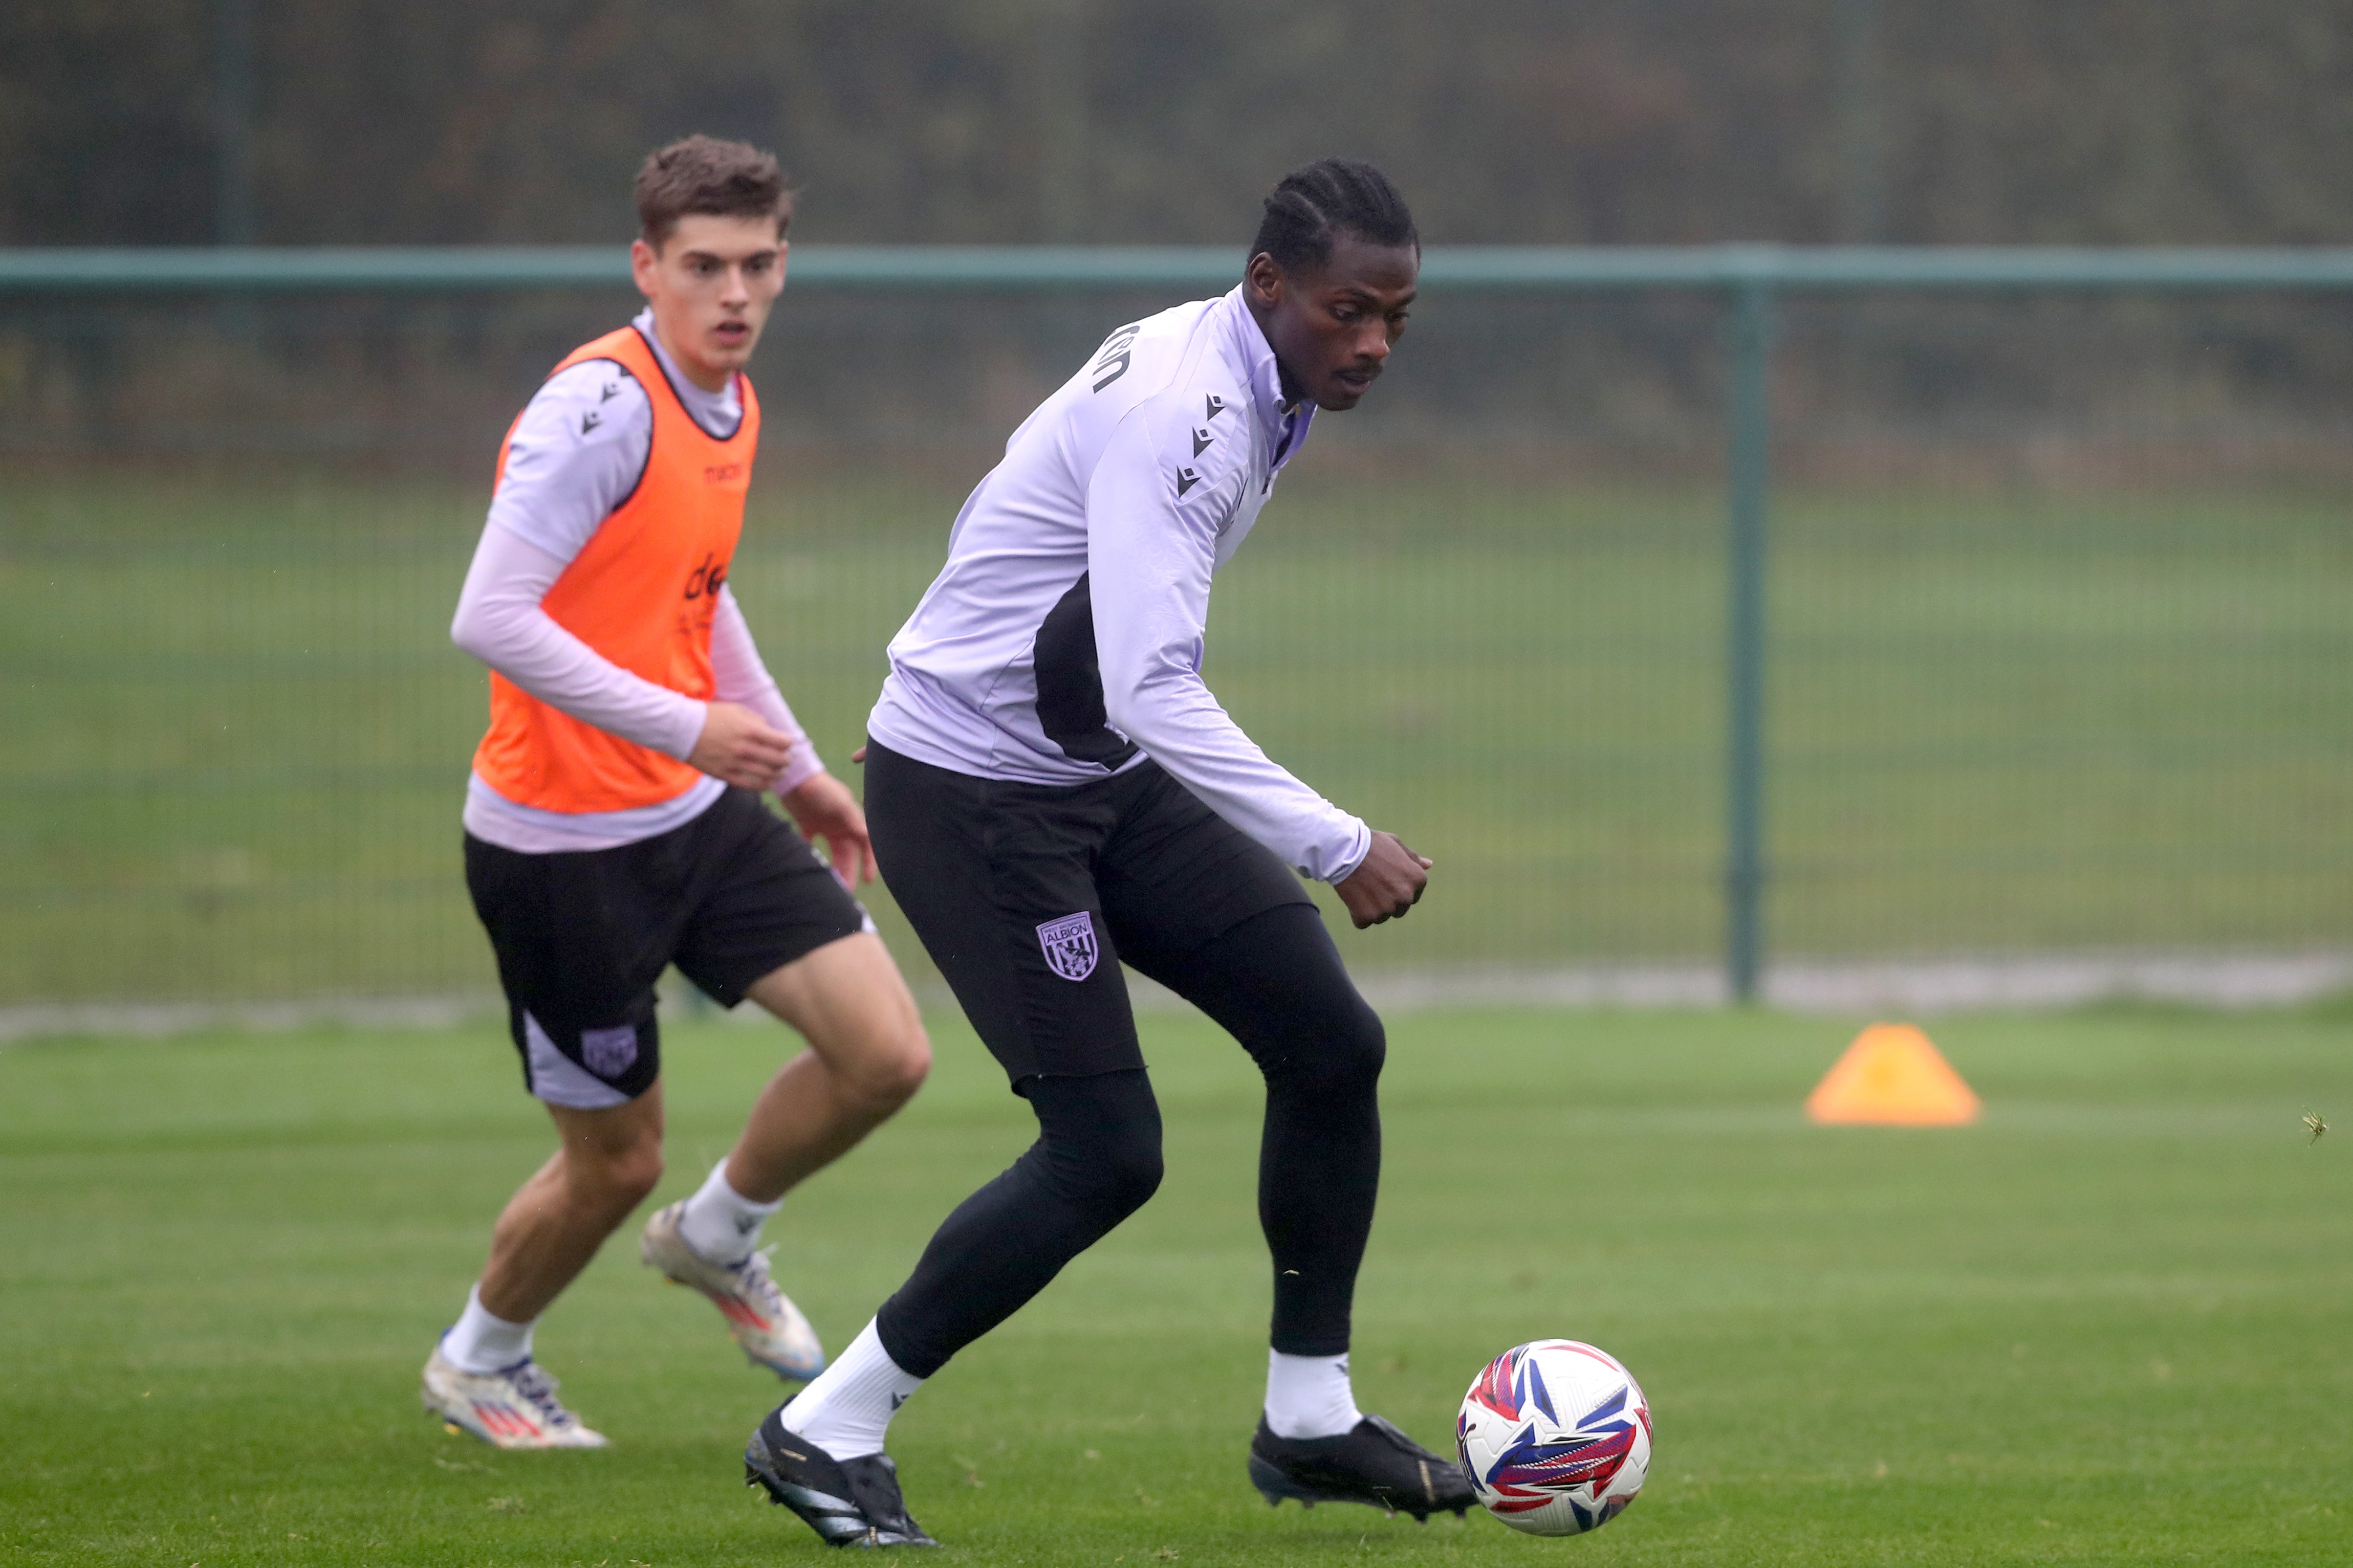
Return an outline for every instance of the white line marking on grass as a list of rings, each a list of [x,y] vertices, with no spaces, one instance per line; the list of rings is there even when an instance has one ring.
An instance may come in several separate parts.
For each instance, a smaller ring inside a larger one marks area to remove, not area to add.
[[[2332,950],[2295,952],[2149,952],[1968,955],[1862,960],[1789,958],[1767,966],[1762,987],[1767,1006],[1799,1013],[1926,1016],[1968,1010],[2034,1010],[2117,1000],[2156,1001],[2228,1009],[2291,1005],[2353,991],[2353,952]],[[497,1021],[505,1010],[496,995],[475,994],[211,1002],[99,1001],[0,1005],[0,1045],[42,1037],[111,1035],[150,1037],[227,1030],[269,1032],[336,1026],[371,1029],[446,1029],[462,1023]],[[1728,998],[1721,969],[1710,962],[1625,962],[1544,968],[1461,967],[1365,973],[1357,981],[1370,1003],[1388,1013],[1479,1006],[1651,1009],[1723,1005]],[[768,1016],[755,1007],[693,1010],[675,984],[666,986],[665,1016],[765,1025]],[[1177,1012],[1187,1005],[1162,987],[1131,972],[1128,984],[1139,1012]],[[944,986],[918,983],[919,998],[928,1009],[953,1008]]]

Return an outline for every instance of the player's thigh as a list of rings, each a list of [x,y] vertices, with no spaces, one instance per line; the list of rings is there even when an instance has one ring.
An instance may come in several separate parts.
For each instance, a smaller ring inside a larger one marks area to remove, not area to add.
[[[1279,905],[1261,911],[1192,951],[1157,963],[1144,971],[1200,1010],[1240,1041],[1268,1077],[1343,1091],[1366,1088],[1379,1076],[1386,1056],[1385,1027],[1347,973],[1319,910],[1311,905]]]
[[[1078,1077],[1141,1068],[1144,1064],[1115,947],[1106,927],[1092,869],[1113,816],[1108,793],[1094,786],[1055,790],[982,780],[925,764],[875,745],[868,752],[866,808],[885,882],[985,1043],[1016,1085],[1031,1075]]]
[[[1314,905],[1296,875],[1271,851],[1255,842],[1155,767],[1151,777],[1141,780],[1100,860],[1095,878],[1113,934],[1124,962],[1161,983],[1180,961],[1245,921],[1274,908]]]
[[[863,909],[795,831],[749,791],[731,789],[707,815],[709,825],[693,847],[695,866],[685,919],[672,957],[680,970],[712,998],[731,1008],[742,1001],[757,982],[828,945],[873,928]]]
[[[768,973],[747,988],[747,996],[801,1034],[826,1065],[849,1079],[913,1088],[928,1070],[930,1053],[918,1009],[892,958],[878,935],[863,931],[836,940]]]
[[[1171,780],[1162,780],[1132,810],[1097,877],[1124,961],[1196,1006],[1238,1039],[1268,1073],[1342,1082],[1377,1076],[1385,1053],[1385,1032],[1345,970],[1322,916],[1294,872]]]

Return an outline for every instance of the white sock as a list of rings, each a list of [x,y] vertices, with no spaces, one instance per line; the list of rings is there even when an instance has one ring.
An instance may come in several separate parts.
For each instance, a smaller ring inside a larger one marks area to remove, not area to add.
[[[1265,1409],[1268,1426],[1276,1436],[1287,1438],[1311,1438],[1345,1435],[1363,1419],[1353,1399],[1347,1356],[1299,1356],[1271,1351]]]
[[[442,1338],[442,1354],[461,1371],[483,1375],[497,1372],[531,1358],[534,1322],[513,1323],[494,1316],[481,1306],[478,1285],[470,1289],[466,1306],[458,1322]]]
[[[727,1159],[723,1158],[693,1195],[687,1202],[680,1218],[680,1233],[691,1248],[707,1260],[727,1266],[743,1261],[755,1249],[762,1226],[780,1208],[782,1200],[763,1204],[743,1197],[726,1180]]]
[[[925,1381],[902,1370],[882,1347],[871,1320],[848,1347],[813,1381],[784,1407],[780,1419],[786,1429],[805,1437],[839,1461],[882,1452],[892,1415]]]

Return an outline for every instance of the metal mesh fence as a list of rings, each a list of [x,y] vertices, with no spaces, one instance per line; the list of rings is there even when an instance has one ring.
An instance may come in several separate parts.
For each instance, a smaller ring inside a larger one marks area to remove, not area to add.
[[[2335,296],[2034,293],[1996,299],[1851,291],[1793,298],[1779,310],[1765,648],[1764,926],[1768,957],[2145,948],[2306,949],[2353,942],[2353,317]],[[0,1001],[484,992],[494,978],[459,878],[458,805],[485,710],[483,675],[446,639],[500,433],[549,363],[631,311],[627,295],[597,291],[15,300],[0,318]],[[1439,861],[1423,909],[1343,945],[1365,970],[1712,957],[1724,942],[1725,839],[1725,308],[1712,294],[1665,288],[1594,295],[1430,291],[1391,374],[1360,413],[1325,420],[1218,589],[1206,676],[1246,727],[1294,772]],[[846,777],[891,636],[938,565],[955,509],[1006,434],[1112,326],[1187,294],[1167,289],[1032,296],[789,292],[754,370],[769,423],[734,584],[768,660],[821,749]],[[877,912],[911,968],[922,961],[881,896]]]

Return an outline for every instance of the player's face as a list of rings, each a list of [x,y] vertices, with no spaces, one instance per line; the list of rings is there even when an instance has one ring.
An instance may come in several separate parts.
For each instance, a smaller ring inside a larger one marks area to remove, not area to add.
[[[1344,233],[1335,237],[1329,260],[1319,269],[1298,276],[1287,274],[1265,253],[1254,258],[1248,271],[1247,289],[1291,390],[1327,411],[1353,408],[1382,372],[1388,354],[1403,332],[1418,285],[1419,255],[1413,247],[1377,246]]]
[[[632,276],[652,308],[658,336],[683,373],[707,391],[717,391],[748,362],[785,279],[787,247],[773,219],[693,214],[683,216],[659,251],[640,239],[632,246]]]

